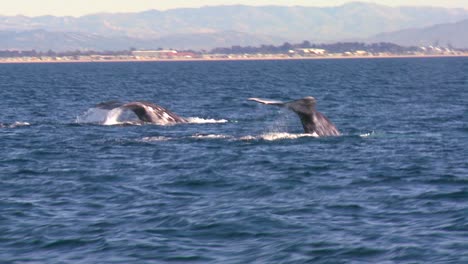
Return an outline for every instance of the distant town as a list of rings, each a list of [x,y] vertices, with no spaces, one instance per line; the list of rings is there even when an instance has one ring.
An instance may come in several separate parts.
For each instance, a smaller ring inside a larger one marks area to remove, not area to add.
[[[46,52],[33,50],[0,50],[0,63],[59,62],[90,62],[123,61],[150,61],[217,60],[253,60],[298,59],[343,58],[376,58],[399,57],[446,56],[468,56],[468,50],[451,47],[440,47],[437,45],[414,47],[405,47],[390,43],[380,43],[368,44],[356,42],[344,42],[329,44],[312,44],[307,41],[297,44],[285,43],[279,46],[269,45],[262,45],[258,47],[246,46],[233,46],[229,48],[218,48],[208,51],[180,50],[159,48],[152,50],[140,50],[133,48],[127,50],[117,51],[101,51],[81,50],[62,52],[57,52],[50,50]]]

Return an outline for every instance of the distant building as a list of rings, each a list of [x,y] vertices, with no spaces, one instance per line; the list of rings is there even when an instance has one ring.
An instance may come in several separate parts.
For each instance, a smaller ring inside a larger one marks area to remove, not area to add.
[[[353,53],[355,53],[355,55],[362,56],[369,55],[367,51],[361,50],[357,50]]]
[[[178,58],[191,58],[195,57],[195,54],[191,52],[179,52],[175,50],[135,50],[137,51],[132,51],[132,55],[138,58],[159,58],[163,59]]]
[[[132,51],[132,55],[138,57],[161,58],[166,57],[173,55],[177,53],[177,51],[173,50],[134,50],[136,51]]]
[[[177,52],[175,55],[176,57],[181,58],[192,58],[196,57],[196,54],[195,54],[191,52]]]
[[[324,49],[312,48],[301,48],[296,50],[299,54],[306,55],[324,55],[328,52]]]

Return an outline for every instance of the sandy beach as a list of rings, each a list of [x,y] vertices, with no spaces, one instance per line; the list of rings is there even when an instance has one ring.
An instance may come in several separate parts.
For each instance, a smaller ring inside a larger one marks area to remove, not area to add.
[[[217,56],[206,56],[199,58],[128,58],[90,59],[73,59],[57,57],[58,58],[48,58],[44,59],[38,58],[0,58],[0,63],[4,64],[21,63],[91,63],[114,62],[179,62],[202,61],[250,61],[273,60],[319,60],[342,59],[383,59],[406,58],[430,58],[453,57],[468,57],[468,53],[464,53],[460,54],[442,54],[420,55],[383,55],[375,56],[371,55],[363,56],[316,56],[312,57],[300,56],[280,56],[282,55],[275,56],[237,56],[233,55]]]

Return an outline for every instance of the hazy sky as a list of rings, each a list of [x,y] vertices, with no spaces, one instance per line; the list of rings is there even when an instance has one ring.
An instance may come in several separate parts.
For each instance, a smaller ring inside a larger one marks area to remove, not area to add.
[[[102,12],[134,12],[152,9],[164,10],[183,7],[197,7],[209,5],[230,5],[234,4],[255,5],[286,5],[290,6],[294,5],[309,6],[334,6],[353,1],[347,0],[246,0],[167,0],[163,1],[153,0],[0,0],[0,15],[16,15],[20,14],[28,16],[53,15],[60,16],[70,15],[73,16],[80,16],[86,14]],[[417,5],[447,7],[458,7],[468,9],[468,0],[364,0],[363,2],[372,2],[391,6],[410,5]]]

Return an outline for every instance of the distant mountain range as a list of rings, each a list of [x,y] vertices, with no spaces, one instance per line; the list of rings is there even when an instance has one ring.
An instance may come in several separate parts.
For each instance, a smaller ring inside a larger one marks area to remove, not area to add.
[[[397,44],[407,46],[430,46],[428,45],[461,48],[468,48],[468,19],[455,23],[440,24],[428,27],[407,29],[394,32],[378,34],[367,41],[371,42],[380,41],[396,43]]]
[[[391,7],[373,4],[355,2],[336,7],[302,7],[266,6],[258,7],[238,5],[232,6],[217,6],[197,8],[185,8],[162,11],[153,10],[136,13],[105,13],[76,17],[64,17],[46,16],[36,17],[14,16],[0,16],[0,49],[72,50],[77,49],[112,50],[134,47],[139,49],[162,48],[193,49],[209,49],[222,46],[241,45],[278,44],[285,41],[296,42],[307,40],[315,43],[358,39],[385,39],[386,35],[380,33],[398,31],[413,28],[431,27],[437,24],[455,23],[468,18],[468,10],[425,7]],[[440,39],[441,44],[447,41]],[[468,42],[463,45],[468,48]]]

